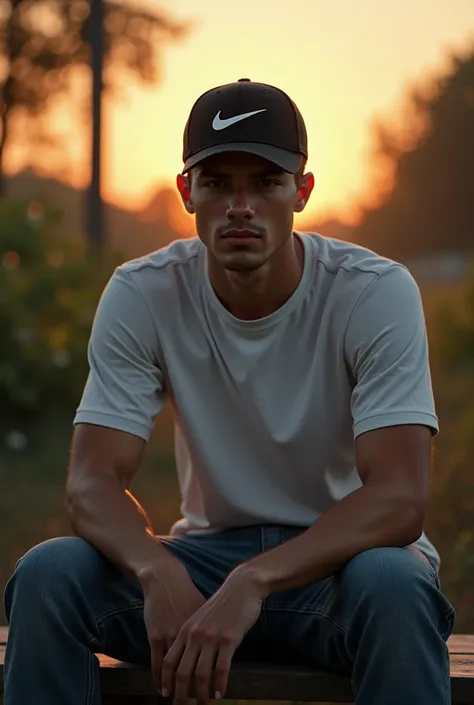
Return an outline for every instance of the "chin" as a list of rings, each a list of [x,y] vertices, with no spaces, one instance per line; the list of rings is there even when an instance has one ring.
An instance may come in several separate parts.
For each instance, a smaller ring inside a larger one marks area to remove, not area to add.
[[[262,256],[257,257],[242,253],[234,253],[233,255],[226,257],[220,257],[219,262],[226,270],[238,272],[248,272],[257,270],[265,264],[267,260],[261,257]]]

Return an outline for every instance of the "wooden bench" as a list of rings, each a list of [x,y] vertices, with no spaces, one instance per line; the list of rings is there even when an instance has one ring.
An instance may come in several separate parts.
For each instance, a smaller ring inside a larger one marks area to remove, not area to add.
[[[245,700],[260,700],[351,703],[354,699],[349,678],[326,671],[269,664],[244,664],[236,663],[232,669],[226,698]],[[101,655],[100,659],[101,667],[100,671],[103,700],[103,705],[156,705],[157,701],[156,693],[149,670],[145,667],[132,666]],[[474,705],[474,635],[453,635],[448,642],[450,654],[451,671],[452,705]],[[0,627],[0,703],[3,703],[3,663],[8,630],[4,627]]]

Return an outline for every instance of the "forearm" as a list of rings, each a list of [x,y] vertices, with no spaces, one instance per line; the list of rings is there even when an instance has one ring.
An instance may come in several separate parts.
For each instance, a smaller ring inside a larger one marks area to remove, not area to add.
[[[168,570],[181,570],[181,564],[157,540],[145,511],[131,494],[125,490],[119,480],[113,477],[107,478],[91,479],[80,490],[70,491],[67,495],[67,505],[71,526],[75,534],[87,540],[123,571],[136,577],[141,581],[148,573],[164,567]]]
[[[349,560],[362,551],[383,546],[406,546],[418,539],[421,533],[423,519],[418,508],[404,496],[390,497],[381,483],[367,484],[339,501],[304,532],[295,538],[267,552],[260,554],[238,568],[261,586],[263,596],[283,590],[296,588],[325,578],[339,571]]]

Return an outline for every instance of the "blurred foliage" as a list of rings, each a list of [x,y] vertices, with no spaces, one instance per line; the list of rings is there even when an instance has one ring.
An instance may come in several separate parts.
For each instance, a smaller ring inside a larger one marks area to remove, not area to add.
[[[0,143],[0,168],[5,139],[19,137],[22,141],[29,140],[37,153],[38,143],[53,145],[58,141],[51,132],[51,122],[48,110],[56,104],[59,98],[66,97],[73,110],[87,116],[89,109],[89,91],[82,92],[85,98],[84,105],[78,105],[72,77],[78,69],[88,69],[90,65],[89,22],[89,0],[3,0],[0,6],[0,71],[5,66],[5,75],[0,77],[4,84],[0,97],[0,113],[3,123],[3,139]],[[189,29],[189,25],[175,21],[168,14],[158,8],[151,13],[127,2],[104,0],[104,91],[123,94],[127,73],[147,83],[154,83],[160,78],[161,52],[164,44],[181,39]],[[27,132],[19,120],[17,113],[30,118]],[[13,131],[14,124],[18,125],[20,136]]]
[[[366,212],[353,236],[358,241],[394,259],[403,260],[445,250],[474,251],[474,49],[469,56],[452,58],[450,69],[442,76],[411,92],[402,126],[397,129],[384,124],[376,127],[376,162],[379,172],[380,186],[386,190],[383,202],[374,210]]]
[[[438,324],[445,334],[440,344],[439,351],[443,361],[450,371],[474,379],[474,267],[473,267],[462,288],[454,304],[447,302],[440,305],[438,311]],[[469,399],[469,403],[474,406],[474,399]]]
[[[433,337],[434,348],[433,379],[440,422],[440,434],[436,441],[435,473],[428,529],[442,556],[442,576],[444,588],[457,608],[457,630],[474,631],[474,597],[472,589],[474,582],[474,475],[472,471],[474,454],[474,266],[460,290],[451,297],[438,305],[433,323],[436,333]]]
[[[0,593],[13,570],[15,563],[30,547],[46,539],[71,533],[64,502],[64,491],[72,429],[70,412],[63,419],[59,416],[44,418],[41,410],[37,413],[36,423],[22,435],[22,444],[12,444],[8,434],[0,439]],[[132,486],[133,493],[144,505],[157,533],[166,534],[179,514],[179,493],[172,452],[172,437],[167,439],[164,432],[168,430],[169,415],[165,414],[158,419],[157,428],[146,451],[142,468]],[[0,625],[5,623],[3,612],[0,608]]]
[[[81,237],[65,236],[60,225],[60,213],[36,201],[2,201],[0,205],[0,397],[2,401],[0,408],[0,590],[13,569],[15,560],[33,544],[50,537],[70,533],[63,500],[64,488],[74,413],[82,393],[88,370],[87,344],[97,303],[106,282],[123,258],[109,249],[99,263],[91,254]],[[144,503],[157,531],[165,533],[179,514],[179,497],[173,462],[173,432],[171,416],[168,409],[159,419],[146,453],[142,472],[134,483],[133,490],[139,498],[152,494],[157,501]]]
[[[108,255],[100,264],[91,258],[82,238],[58,236],[55,231],[58,214],[45,208],[42,203],[5,202],[0,203],[0,396],[2,400],[0,411],[0,428],[3,434],[10,433],[10,443],[21,445],[22,434],[41,417],[71,417],[85,381],[87,370],[86,347],[98,297],[119,256]]]

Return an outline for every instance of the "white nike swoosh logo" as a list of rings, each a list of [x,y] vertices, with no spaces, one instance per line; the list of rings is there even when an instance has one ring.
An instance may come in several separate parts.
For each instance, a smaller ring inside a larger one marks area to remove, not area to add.
[[[220,119],[221,110],[218,112],[214,118],[212,124],[213,129],[217,131],[222,130],[234,124],[250,117],[259,113],[266,111],[266,109],[261,109],[237,115],[226,119]]]

